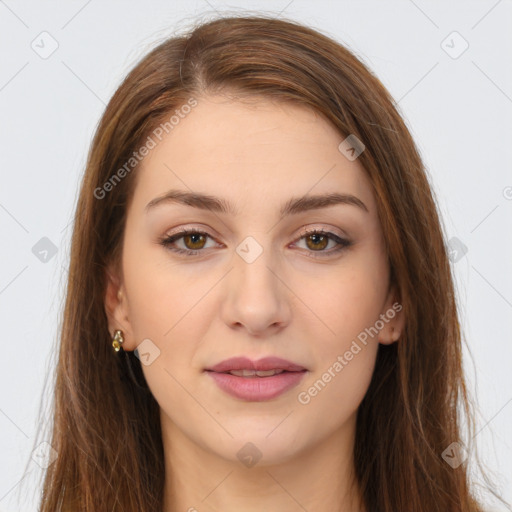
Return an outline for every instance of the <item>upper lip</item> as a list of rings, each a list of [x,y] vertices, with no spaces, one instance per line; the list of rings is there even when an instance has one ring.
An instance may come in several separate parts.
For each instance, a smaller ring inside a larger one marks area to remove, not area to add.
[[[284,359],[276,357],[267,357],[254,361],[246,357],[234,357],[223,361],[213,366],[206,368],[207,371],[222,372],[227,372],[233,370],[252,370],[261,371],[277,369],[288,371],[302,371],[306,369],[302,366]]]

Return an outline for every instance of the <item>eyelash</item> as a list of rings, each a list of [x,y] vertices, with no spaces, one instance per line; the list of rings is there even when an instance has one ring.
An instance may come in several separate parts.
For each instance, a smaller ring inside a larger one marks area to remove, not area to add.
[[[346,239],[341,238],[334,233],[320,229],[306,230],[298,240],[302,240],[302,239],[312,235],[319,235],[326,236],[340,245],[333,250],[327,251],[315,251],[309,250],[308,257],[319,258],[327,257],[333,254],[338,253],[352,245],[352,242]],[[194,256],[205,250],[203,249],[193,250],[171,247],[171,244],[180,239],[188,235],[195,234],[203,235],[207,237],[212,238],[208,233],[195,229],[184,229],[170,236],[160,238],[159,243],[167,249],[179,254],[182,254],[188,256]]]

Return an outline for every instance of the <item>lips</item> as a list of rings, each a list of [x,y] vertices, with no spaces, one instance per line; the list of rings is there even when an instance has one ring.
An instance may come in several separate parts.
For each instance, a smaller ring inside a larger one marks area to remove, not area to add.
[[[223,361],[205,370],[219,373],[240,370],[266,371],[273,370],[282,370],[290,372],[296,372],[306,370],[303,366],[294,363],[284,359],[276,357],[268,357],[255,361],[253,361],[245,357],[235,357]]]
[[[297,385],[308,371],[302,366],[277,357],[269,357],[254,361],[244,357],[238,357],[223,361],[205,370],[221,390],[233,397],[246,401],[263,401],[275,398]]]
[[[232,370],[228,372],[222,372],[225,373],[229,373],[229,374],[241,377],[267,377],[279,374],[286,371],[282,369],[262,370],[248,370],[244,369],[242,370]]]

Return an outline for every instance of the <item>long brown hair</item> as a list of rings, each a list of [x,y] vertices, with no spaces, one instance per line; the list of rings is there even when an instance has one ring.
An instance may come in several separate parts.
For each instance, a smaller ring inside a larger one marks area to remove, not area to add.
[[[74,220],[66,301],[62,320],[53,405],[51,445],[58,455],[45,473],[40,512],[160,511],[163,505],[164,464],[158,405],[152,395],[135,386],[127,373],[127,367],[113,351],[105,313],[106,269],[110,263],[119,264],[127,209],[136,183],[137,165],[111,186],[103,199],[97,193],[130,158],[159,124],[190,99],[217,92],[243,96],[260,96],[304,105],[324,116],[344,137],[354,133],[367,147],[359,157],[372,184],[388,252],[392,283],[397,284],[406,324],[399,343],[379,347],[373,379],[358,412],[354,452],[356,474],[368,512],[476,512],[481,510],[473,496],[466,461],[454,468],[441,455],[453,442],[463,444],[461,413],[465,414],[470,440],[474,427],[462,369],[461,335],[450,264],[444,234],[424,165],[396,103],[382,84],[352,52],[328,36],[290,20],[241,15],[200,23],[186,34],[169,38],[147,54],[131,71],[114,94],[101,119],[89,153]],[[138,358],[131,360],[141,376]]]

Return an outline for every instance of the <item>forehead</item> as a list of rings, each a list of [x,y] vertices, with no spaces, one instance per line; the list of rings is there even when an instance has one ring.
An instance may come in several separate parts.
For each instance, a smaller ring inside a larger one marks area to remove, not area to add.
[[[187,113],[175,118],[175,123],[159,140],[153,136],[156,145],[142,161],[137,170],[137,183],[134,195],[134,208],[143,209],[149,201],[171,189],[193,190],[225,198],[240,211],[253,207],[260,210],[275,203],[276,209],[291,196],[337,192],[353,194],[362,200],[371,212],[376,209],[370,183],[359,160],[350,161],[339,151],[338,146],[345,138],[328,122],[312,110],[297,105],[257,98],[242,102],[231,100],[222,95],[197,98],[198,104]]]

